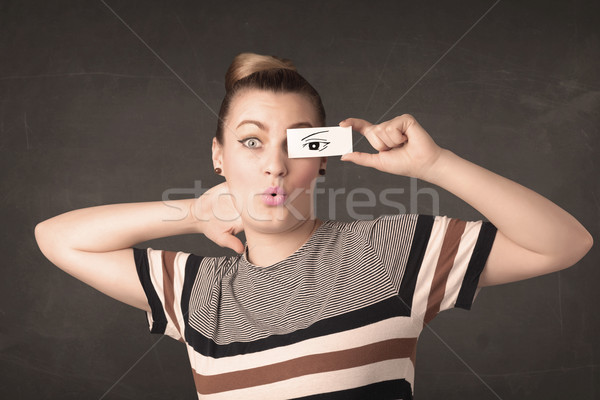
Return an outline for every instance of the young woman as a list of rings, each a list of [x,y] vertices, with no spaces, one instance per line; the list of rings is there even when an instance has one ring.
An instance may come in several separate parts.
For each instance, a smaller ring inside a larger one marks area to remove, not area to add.
[[[212,150],[214,169],[226,179],[197,199],[157,202],[105,205],[68,212],[37,224],[35,234],[41,251],[54,265],[108,295],[145,311],[152,333],[166,334],[186,344],[199,399],[351,398],[412,399],[416,345],[421,330],[438,312],[454,307],[470,308],[478,288],[520,280],[564,269],[578,262],[592,246],[592,238],[585,228],[568,213],[533,191],[460,158],[449,150],[440,148],[412,116],[402,115],[377,125],[352,117],[339,123],[363,134],[377,153],[350,153],[341,159],[388,173],[422,179],[448,190],[479,210],[489,221],[465,221],[447,217],[410,214],[382,216],[370,221],[322,221],[313,217],[313,191],[317,176],[326,174],[327,158],[287,158],[286,128],[325,126],[325,112],[319,95],[288,60],[247,53],[236,56],[226,75],[226,95],[222,104]],[[173,251],[134,248],[136,244],[155,238],[200,232],[216,243],[237,251],[237,256],[208,257]],[[234,234],[245,231],[245,246]]]

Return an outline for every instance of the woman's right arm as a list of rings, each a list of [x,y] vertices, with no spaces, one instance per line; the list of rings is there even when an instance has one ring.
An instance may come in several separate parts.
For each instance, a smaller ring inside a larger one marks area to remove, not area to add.
[[[234,219],[228,221],[218,220],[214,217],[212,202],[203,200],[217,189],[224,190],[222,184],[210,190],[198,199],[173,200],[166,203],[161,201],[105,205],[80,209],[64,213],[39,223],[35,228],[35,238],[42,253],[54,264],[64,271],[101,292],[127,304],[146,311],[151,311],[138,277],[131,247],[141,242],[158,238],[184,234],[203,233],[218,244],[242,251],[244,246],[234,235],[242,230],[241,221]],[[232,208],[222,201],[217,201],[221,207]]]

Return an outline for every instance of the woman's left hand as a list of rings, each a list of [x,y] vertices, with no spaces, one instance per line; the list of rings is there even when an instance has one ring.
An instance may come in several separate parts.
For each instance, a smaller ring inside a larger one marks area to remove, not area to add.
[[[351,161],[359,165],[371,167],[384,172],[423,179],[429,170],[440,156],[443,149],[437,145],[426,131],[420,125],[412,115],[405,114],[374,126],[366,120],[355,118],[349,118],[341,122],[339,126],[352,126],[354,130],[366,137],[369,142],[378,153],[374,154],[357,152],[349,153],[342,156],[342,161]]]

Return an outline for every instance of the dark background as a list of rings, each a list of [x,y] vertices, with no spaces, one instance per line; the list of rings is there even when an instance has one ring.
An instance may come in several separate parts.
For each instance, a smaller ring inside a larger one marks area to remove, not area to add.
[[[598,178],[600,103],[598,1],[499,1],[410,1],[258,2],[106,1],[4,1],[0,3],[0,165],[1,169],[0,398],[9,399],[195,399],[195,392],[185,347],[177,341],[149,334],[144,312],[111,299],[53,266],[39,251],[32,233],[37,222],[70,210],[104,204],[160,200],[166,190],[185,198],[200,195],[195,187],[209,188],[223,180],[212,172],[210,146],[224,89],[224,73],[235,54],[247,51],[289,57],[323,97],[329,126],[351,116],[379,122],[410,112],[443,148],[535,190],[572,213],[598,240],[600,200]],[[483,289],[470,312],[456,309],[440,314],[422,334],[418,346],[415,393],[417,399],[600,399],[598,243],[586,257],[570,269],[521,282]],[[323,188],[352,190],[363,186],[377,193],[386,188],[406,188],[396,199],[410,212],[437,213],[464,219],[483,218],[473,208],[444,190],[418,180],[418,189],[432,188],[440,200],[439,209],[428,194],[419,195],[411,207],[411,180],[341,162],[332,156]],[[232,254],[200,236],[185,235],[141,244],[208,255]],[[334,216],[328,209],[328,198],[320,194],[318,208],[320,218],[350,219],[343,196],[338,196]],[[354,210],[366,216],[395,212],[380,203]],[[372,151],[365,139],[355,147],[362,151]]]

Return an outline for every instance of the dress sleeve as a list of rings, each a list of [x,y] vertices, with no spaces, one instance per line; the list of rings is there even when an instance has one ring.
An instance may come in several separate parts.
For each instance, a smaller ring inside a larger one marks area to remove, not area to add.
[[[151,333],[164,334],[184,343],[184,329],[188,311],[189,299],[189,290],[193,284],[197,270],[197,264],[192,261],[193,256],[188,253],[161,250],[133,248],[135,262],[138,275],[151,309],[146,315]]]
[[[372,233],[372,240],[376,251],[380,256],[401,299],[414,316],[420,315],[426,324],[441,311],[456,307],[469,310],[479,290],[477,287],[480,275],[484,267],[492,246],[497,230],[492,223],[484,221],[466,221],[445,216],[435,216],[415,214],[380,216],[375,222]]]

